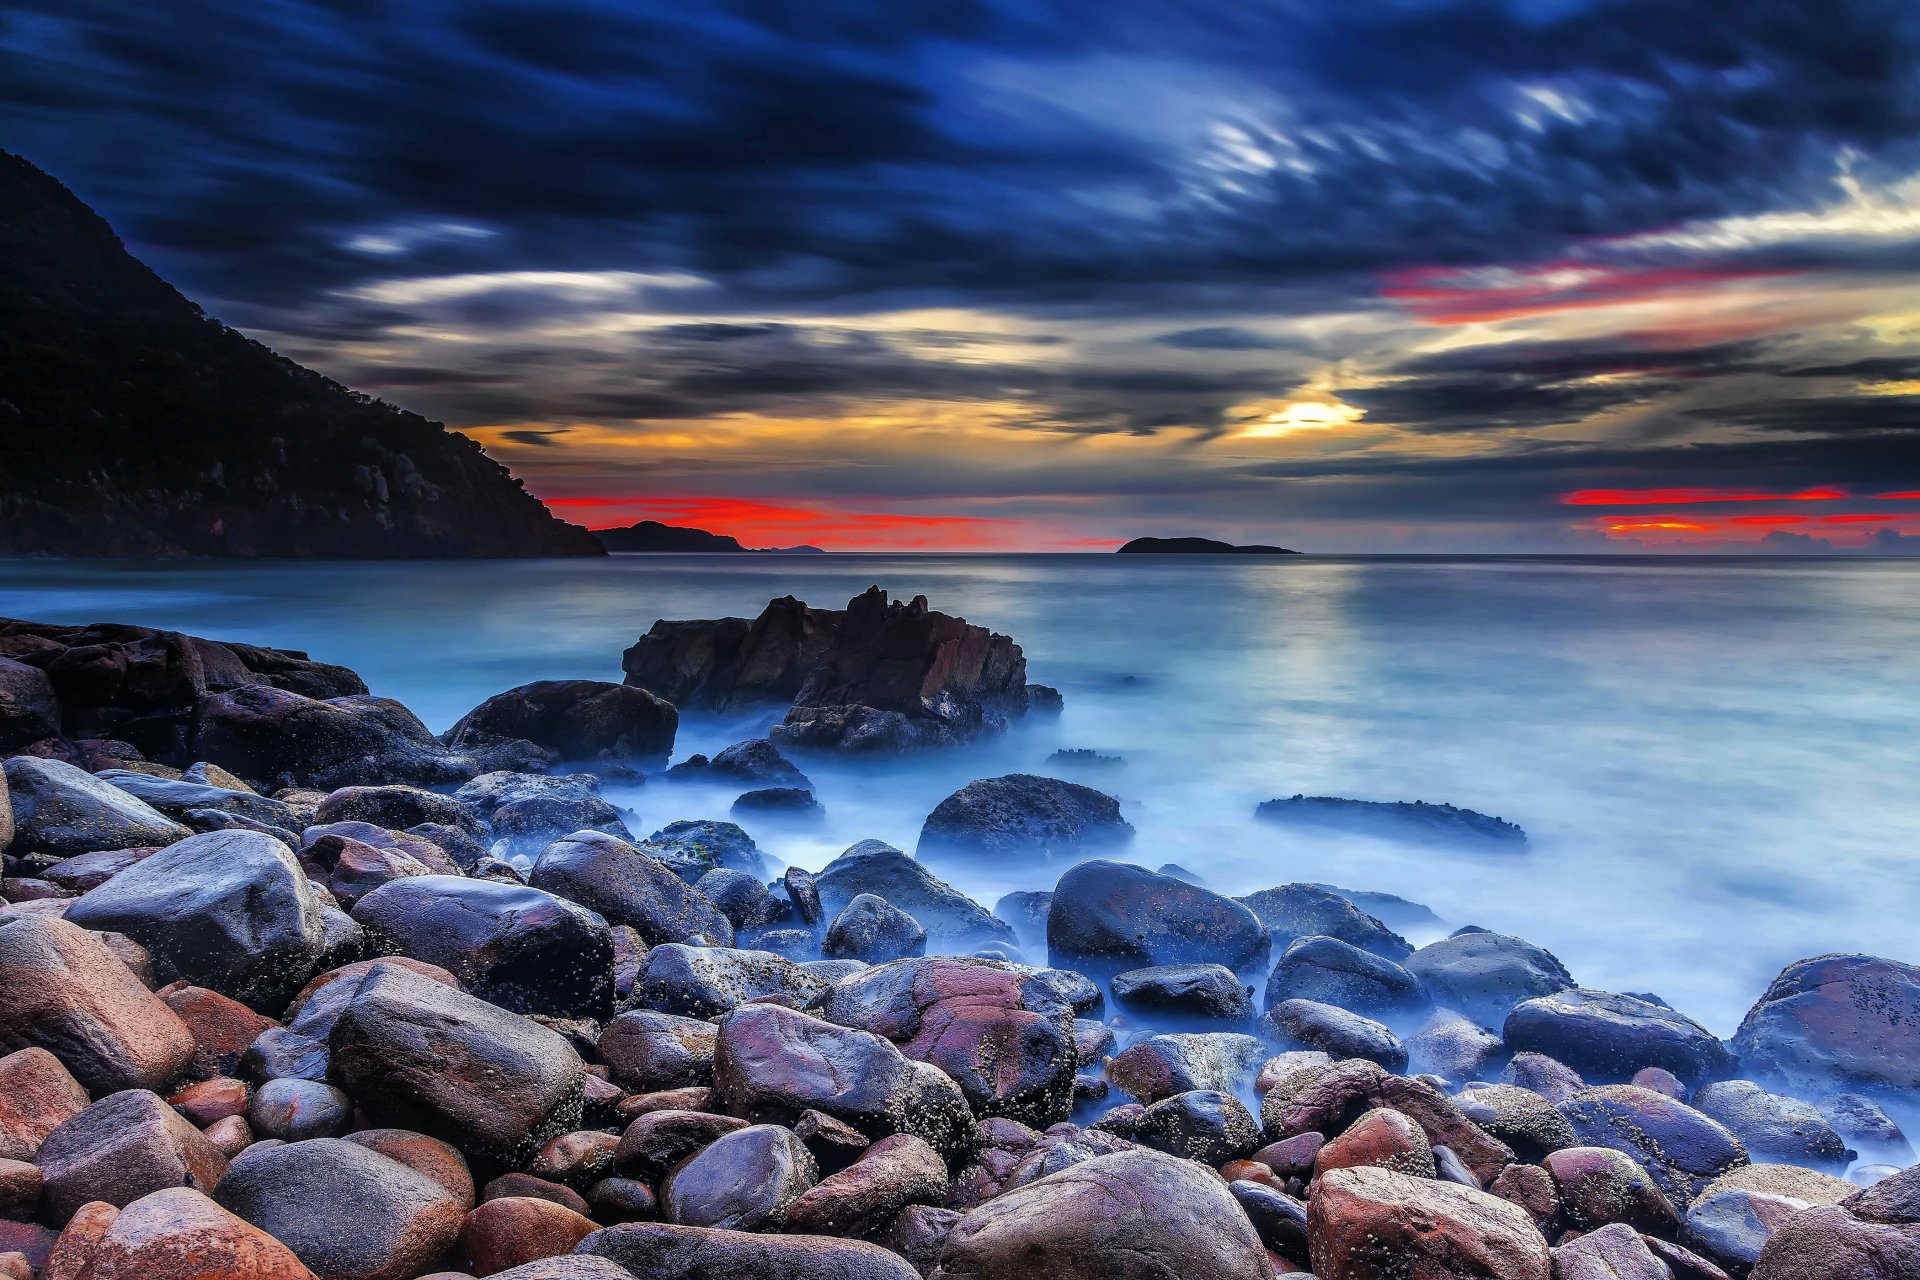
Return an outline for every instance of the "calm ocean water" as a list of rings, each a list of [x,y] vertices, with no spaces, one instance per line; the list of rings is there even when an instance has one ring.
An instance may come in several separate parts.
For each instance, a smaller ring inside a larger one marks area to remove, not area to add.
[[[1625,558],[1306,558],[1269,562],[1172,556],[851,556],[615,557],[605,561],[272,564],[0,562],[0,615],[62,622],[125,621],[308,651],[351,666],[441,730],[488,694],[539,677],[620,678],[619,653],[656,619],[750,614],[784,593],[833,607],[872,583],[1012,635],[1025,647],[1033,679],[1063,689],[1067,712],[988,748],[882,764],[805,761],[830,816],[815,832],[755,831],[770,853],[815,868],[852,840],[873,836],[912,849],[924,813],[971,777],[1040,769],[1055,747],[1090,747],[1128,760],[1100,785],[1121,797],[1139,833],[1131,859],[1153,866],[1176,861],[1229,893],[1300,879],[1392,892],[1430,905],[1445,921],[1415,942],[1469,922],[1525,936],[1557,952],[1584,985],[1656,993],[1726,1035],[1775,971],[1797,957],[1858,949],[1920,963],[1920,561]],[[1534,838],[1527,854],[1475,854],[1275,831],[1250,820],[1257,801],[1297,792],[1452,802],[1520,822]],[[647,831],[677,817],[725,817],[728,794],[657,784],[609,789]],[[990,904],[1005,889],[1051,887],[1060,867],[947,867],[941,873]],[[685,722],[677,755],[716,749],[770,724],[768,716]]]

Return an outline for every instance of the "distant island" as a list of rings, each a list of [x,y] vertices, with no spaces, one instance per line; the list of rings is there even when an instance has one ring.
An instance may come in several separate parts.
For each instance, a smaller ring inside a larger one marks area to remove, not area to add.
[[[827,554],[822,548],[806,545],[781,548],[747,548],[733,537],[695,528],[673,526],[647,519],[628,527],[594,530],[595,535],[608,552],[633,553],[795,554]]]
[[[1230,554],[1253,555],[1296,555],[1301,553],[1284,547],[1257,544],[1237,545],[1215,540],[1195,537],[1165,538],[1141,537],[1128,542],[1117,549],[1118,554]]]

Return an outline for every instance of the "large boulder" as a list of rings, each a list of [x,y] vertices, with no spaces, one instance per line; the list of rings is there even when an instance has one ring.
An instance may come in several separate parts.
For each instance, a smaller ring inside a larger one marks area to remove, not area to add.
[[[88,1093],[53,1054],[43,1048],[31,1047],[0,1056],[0,1161],[31,1161],[48,1134],[89,1106]]]
[[[1673,1272],[1666,1262],[1654,1254],[1640,1234],[1627,1226],[1615,1224],[1581,1237],[1553,1250],[1553,1280],[1672,1280]]]
[[[460,786],[453,797],[491,827],[493,840],[489,850],[495,855],[527,866],[554,841],[577,831],[598,831],[630,843],[634,840],[619,811],[599,795],[600,779],[592,774],[580,773],[558,776],[495,770]]]
[[[1004,1194],[969,1212],[954,1226],[941,1251],[933,1280],[1024,1280],[1041,1275],[1057,1280],[1106,1280],[1110,1277],[1178,1276],[1182,1280],[1265,1280],[1272,1270],[1256,1232],[1221,1178],[1196,1164],[1151,1150],[1137,1149],[1089,1159]]]
[[[1246,906],[1201,887],[1129,864],[1095,859],[1072,868],[1057,883],[1047,925],[1049,961],[1053,966],[1104,975],[1135,968],[1182,962],[1218,963],[1236,972],[1264,962],[1269,952],[1268,933]]]
[[[827,1020],[887,1038],[909,1058],[938,1067],[958,1085],[978,1117],[1006,1116],[1040,1129],[1065,1120],[1071,1112],[1076,1061],[1073,1010],[1054,985],[1041,974],[996,961],[954,957],[904,959],[868,969],[837,982],[814,1003],[814,1009]]]
[[[196,1128],[154,1093],[133,1088],[106,1096],[55,1129],[42,1144],[35,1161],[42,1175],[44,1204],[50,1220],[62,1224],[84,1204],[96,1200],[123,1207],[155,1190],[184,1186],[210,1192],[227,1170],[227,1159]]]
[[[124,1208],[86,1255],[81,1276],[88,1280],[253,1280],[315,1280],[315,1276],[286,1245],[221,1208],[197,1189],[179,1188],[150,1193]]]
[[[94,935],[62,920],[20,919],[0,927],[0,1052],[42,1048],[56,1056],[81,1084],[96,1095],[132,1088],[163,1090],[181,1075],[195,1055],[195,1040],[185,1024]]]
[[[133,795],[64,761],[19,755],[4,761],[4,773],[10,797],[14,831],[11,849],[13,853],[41,853],[62,857],[99,851],[171,844],[191,834],[189,829]]]
[[[248,790],[229,788],[183,779],[175,780],[123,769],[103,769],[93,776],[131,795],[176,820],[185,821],[197,811],[206,810],[226,814],[283,829],[297,826],[289,807],[283,803]]]
[[[1366,913],[1347,897],[1318,884],[1292,883],[1264,890],[1236,899],[1248,907],[1269,931],[1275,949],[1284,949],[1296,938],[1323,936],[1335,938],[1395,963],[1404,961],[1414,950],[1409,943],[1380,920]]]
[[[997,856],[1071,857],[1123,847],[1132,840],[1134,829],[1121,815],[1118,800],[1090,787],[1043,776],[1015,774],[975,781],[946,797],[926,818],[919,839],[917,855],[974,854]]]
[[[1243,1093],[1252,1083],[1270,1051],[1260,1037],[1236,1032],[1178,1032],[1147,1036],[1132,1043],[1109,1061],[1106,1074],[1114,1085],[1144,1104],[1200,1088],[1229,1093]]]
[[[391,830],[404,830],[428,823],[454,827],[478,839],[485,829],[468,807],[455,798],[414,786],[390,785],[343,787],[328,794],[315,808],[310,825],[327,825],[344,822],[363,822]]]
[[[457,1238],[466,1208],[443,1185],[408,1166],[363,1145],[335,1139],[316,1139],[252,1150],[232,1166],[213,1193],[218,1204],[287,1245],[309,1268],[328,1280],[409,1280],[430,1269]]]
[[[1739,1065],[1715,1035],[1692,1019],[1669,1008],[1628,995],[1578,988],[1526,1000],[1513,1007],[1505,1020],[1502,1038],[1510,1050],[1537,1052],[1555,1058],[1591,1080],[1622,1083],[1644,1068],[1666,1069],[1691,1088],[1727,1075]]]
[[[1498,1197],[1452,1183],[1413,1177],[1380,1168],[1365,1167],[1334,1170],[1317,1179],[1307,1215],[1314,1274],[1324,1280],[1398,1280],[1402,1277],[1431,1277],[1435,1280],[1551,1280],[1552,1261],[1547,1242],[1524,1209]]]
[[[588,680],[548,680],[529,683],[490,697],[466,714],[450,729],[446,740],[455,747],[471,748],[524,739],[553,752],[560,760],[623,759],[661,759],[671,753],[680,715],[672,703],[639,687]]]
[[[691,885],[713,869],[739,870],[763,880],[770,876],[769,864],[749,834],[735,823],[717,820],[675,820],[654,833],[638,846],[646,855],[668,867]]]
[[[936,952],[965,952],[993,941],[1015,942],[1013,928],[933,874],[915,858],[879,840],[866,840],[849,847],[813,877],[823,914],[830,920],[862,894],[872,894],[911,916],[926,931],[928,948]]]
[[[821,994],[830,984],[786,958],[770,952],[672,944],[654,946],[641,963],[630,1002],[638,1007],[691,1018],[710,1018],[761,998],[778,997],[803,1005]]]
[[[1294,938],[1276,962],[1268,978],[1265,993],[1266,1008],[1295,997],[1330,1004],[1371,1017],[1408,1015],[1420,1011],[1428,1001],[1419,980],[1399,964],[1329,935]]]
[[[1453,1101],[1423,1081],[1394,1075],[1368,1060],[1350,1059],[1291,1074],[1262,1096],[1260,1113],[1269,1139],[1287,1139],[1304,1133],[1339,1134],[1364,1113],[1379,1107],[1396,1110],[1418,1124],[1435,1146],[1444,1146],[1456,1155],[1483,1185],[1489,1184],[1513,1158],[1512,1150],[1471,1121]]]
[[[1115,1005],[1149,1025],[1169,1025],[1243,1027],[1252,1022],[1253,1008],[1250,991],[1231,970],[1216,964],[1173,964],[1127,970],[1113,976],[1110,984]]]
[[[1831,954],[1797,962],[1782,972],[1746,1015],[1732,1042],[1748,1074],[1797,1089],[1823,1091],[1856,1085],[1920,1088],[1920,966],[1867,955]]]
[[[650,1010],[637,1009],[622,1013],[607,1024],[598,1039],[598,1059],[605,1064],[613,1082],[633,1092],[640,1093],[711,1085],[717,1030],[711,1022]]]
[[[713,1091],[727,1114],[753,1122],[794,1126],[804,1111],[817,1110],[875,1139],[902,1132],[917,1135],[945,1154],[954,1152],[970,1137],[973,1120],[966,1099],[954,1081],[936,1067],[909,1059],[886,1038],[774,1005],[741,1007],[721,1020],[715,1058]]]
[[[632,844],[602,832],[578,831],[553,843],[539,856],[528,879],[530,885],[591,909],[611,924],[632,926],[650,947],[666,943],[689,943],[706,946],[731,946],[735,940],[732,925],[717,906],[693,889],[681,875]]]
[[[1209,1090],[1194,1090],[1157,1101],[1138,1117],[1131,1129],[1132,1140],[1143,1146],[1212,1167],[1248,1156],[1259,1144],[1261,1127],[1244,1104],[1230,1094]]]
[[[61,710],[51,682],[45,672],[36,667],[0,655],[0,751],[14,750],[44,738],[59,736],[61,729]]]
[[[444,876],[415,876],[391,881],[362,898],[351,913],[376,953],[403,955],[445,968],[478,998],[512,1011],[562,1017],[608,1017],[613,1012],[613,943],[606,920],[584,907],[538,889],[493,881]]]
[[[1844,1170],[1853,1156],[1846,1143],[1815,1107],[1799,1100],[1766,1092],[1748,1080],[1722,1081],[1696,1091],[1690,1105],[1720,1123],[1740,1139],[1751,1159],[1764,1162],[1797,1165],[1838,1174]]]
[[[84,928],[125,934],[153,953],[157,978],[164,982],[185,980],[228,996],[264,1013],[278,1013],[309,979],[325,951],[321,900],[291,850],[276,839],[254,831],[211,831],[179,842],[138,863],[82,896],[68,908],[67,921]]]
[[[378,963],[370,968],[330,1032],[331,1072],[373,1124],[414,1130],[453,1144],[485,1172],[520,1167],[548,1140],[579,1127],[584,1095],[584,1066],[565,1036],[396,965]]]
[[[899,1133],[873,1143],[849,1166],[827,1177],[801,1195],[787,1210],[784,1229],[793,1233],[862,1237],[876,1234],[894,1220],[900,1212],[912,1205],[938,1205],[947,1195],[950,1183],[947,1169],[938,1152],[920,1138]]]
[[[1465,931],[1422,947],[1404,960],[1404,967],[1423,982],[1437,1005],[1455,1010],[1489,1030],[1499,1031],[1513,1007],[1524,1001],[1568,990],[1576,986],[1568,972],[1552,954],[1519,938],[1479,930]]]
[[[902,1257],[870,1243],[818,1236],[766,1234],[659,1223],[625,1223],[594,1232],[577,1244],[575,1253],[608,1259],[646,1280],[842,1280],[920,1280],[919,1274]],[[573,1280],[569,1274],[555,1280]]]
[[[1813,1206],[1787,1219],[1768,1239],[1752,1271],[1752,1280],[1905,1280],[1920,1275],[1920,1226],[1864,1221],[1839,1206]]]
[[[857,960],[871,964],[881,964],[898,959],[925,955],[927,940],[926,932],[914,918],[874,894],[862,894],[851,901],[831,922],[822,943],[822,955],[828,958]]]
[[[1409,1053],[1397,1036],[1385,1024],[1330,1004],[1304,999],[1288,999],[1275,1004],[1261,1018],[1260,1030],[1282,1048],[1318,1050],[1338,1059],[1366,1059],[1395,1072],[1406,1069]]]
[[[818,1164],[793,1130],[778,1125],[756,1124],[723,1135],[674,1168],[659,1185],[659,1210],[663,1220],[683,1225],[738,1230],[780,1229],[792,1204],[818,1181]]]
[[[1632,1085],[1612,1085],[1586,1089],[1559,1106],[1583,1145],[1609,1147],[1624,1153],[1643,1166],[1676,1209],[1684,1210],[1704,1186],[1729,1170],[1750,1163],[1741,1142],[1722,1125],[1676,1099]]]
[[[761,738],[745,740],[731,745],[709,759],[698,756],[669,770],[669,777],[679,779],[689,778],[764,787],[789,787],[812,791],[813,785],[804,773],[781,753],[771,741]]]

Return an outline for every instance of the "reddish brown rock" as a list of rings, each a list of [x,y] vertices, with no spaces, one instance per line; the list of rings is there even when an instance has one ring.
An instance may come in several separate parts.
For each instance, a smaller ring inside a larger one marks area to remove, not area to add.
[[[1307,1132],[1337,1135],[1362,1113],[1378,1106],[1395,1109],[1417,1124],[1432,1143],[1448,1147],[1485,1186],[1514,1158],[1511,1150],[1466,1117],[1452,1101],[1422,1081],[1391,1075],[1374,1063],[1349,1058],[1328,1066],[1306,1079],[1294,1078],[1262,1099],[1262,1115],[1269,1137],[1284,1138]]]
[[[619,1015],[606,1025],[598,1044],[599,1059],[609,1068],[612,1081],[638,1093],[711,1085],[717,1030],[711,1022],[649,1010],[636,1010]]]
[[[483,1278],[536,1260],[569,1253],[579,1242],[598,1228],[591,1220],[570,1209],[543,1199],[512,1197],[486,1201],[467,1214],[459,1232],[458,1251],[469,1272]]]
[[[80,1280],[96,1247],[119,1216],[120,1209],[104,1202],[91,1202],[80,1207],[59,1234],[42,1270],[42,1280]]]
[[[315,1276],[284,1244],[229,1213],[195,1190],[179,1188],[155,1192],[127,1206],[100,1240],[79,1280],[316,1280]]]
[[[1333,1171],[1316,1180],[1308,1214],[1313,1273],[1325,1280],[1551,1280],[1551,1262],[1548,1244],[1524,1210],[1498,1197],[1453,1184],[1408,1177],[1385,1169],[1356,1168]]]
[[[230,1161],[255,1141],[255,1136],[243,1116],[229,1116],[206,1127],[203,1131],[209,1142]]]
[[[194,1041],[187,1027],[104,944],[84,930],[59,920],[19,919],[0,928],[0,1050],[13,1051],[36,1046],[50,1050],[85,1088],[97,1095],[132,1088],[163,1090],[179,1077],[194,1055]]]
[[[1325,1144],[1324,1136],[1316,1132],[1309,1132],[1266,1145],[1253,1153],[1250,1159],[1262,1163],[1282,1179],[1292,1177],[1304,1180],[1312,1175],[1319,1152]]]
[[[245,1005],[210,989],[179,982],[161,989],[157,994],[187,1027],[196,1044],[191,1070],[198,1077],[230,1076],[235,1073],[246,1050],[261,1034],[277,1025],[273,1020],[256,1013]]]
[[[832,1280],[920,1280],[914,1269],[900,1257],[873,1244],[825,1237],[775,1235],[654,1223],[629,1223],[597,1231],[578,1245],[581,1254],[609,1259],[646,1280]]]
[[[31,1220],[36,1216],[43,1186],[43,1176],[36,1165],[24,1161],[0,1159],[0,1219]]]
[[[35,1280],[32,1263],[24,1253],[11,1251],[0,1254],[0,1276],[8,1280]]]
[[[1611,1224],[1553,1250],[1553,1280],[1672,1280],[1672,1269],[1651,1251],[1640,1234],[1624,1224]]]
[[[1601,1147],[1576,1147],[1550,1153],[1542,1163],[1551,1179],[1568,1225],[1581,1230],[1592,1230],[1611,1223],[1623,1223],[1649,1233],[1671,1235],[1678,1229],[1678,1215],[1668,1199],[1641,1165],[1622,1152]]]
[[[856,1162],[804,1192],[787,1211],[784,1230],[790,1233],[863,1237],[873,1235],[902,1210],[912,1204],[938,1205],[947,1193],[949,1182],[946,1166],[937,1153],[922,1140],[908,1135],[893,1135],[872,1145]]]
[[[710,1087],[689,1087],[634,1095],[624,1098],[617,1104],[616,1113],[624,1121],[630,1121],[650,1112],[665,1110],[712,1111],[716,1101]]]
[[[56,1233],[43,1226],[31,1223],[19,1223],[0,1220],[0,1254],[18,1254],[26,1258],[30,1265],[37,1268],[44,1265],[56,1240]]]
[[[587,1187],[612,1173],[619,1137],[601,1131],[583,1130],[563,1135],[546,1144],[536,1156],[527,1172],[537,1177],[578,1189]]]
[[[1489,1192],[1521,1207],[1543,1232],[1560,1211],[1558,1196],[1551,1176],[1540,1165],[1516,1164],[1507,1166],[1488,1188]]]
[[[1321,1147],[1315,1162],[1316,1177],[1338,1169],[1361,1167],[1379,1167],[1421,1178],[1437,1177],[1435,1160],[1429,1141],[1419,1126],[1399,1112],[1388,1108],[1376,1108],[1365,1113],[1345,1132]]]
[[[0,1159],[31,1160],[48,1134],[88,1106],[88,1094],[54,1055],[42,1047],[24,1048],[0,1058]]]
[[[526,1173],[512,1172],[500,1176],[487,1183],[480,1191],[479,1198],[482,1203],[498,1199],[524,1198],[545,1200],[584,1215],[591,1211],[583,1196],[567,1186]]]
[[[45,1209],[50,1221],[63,1224],[81,1205],[98,1199],[120,1207],[160,1189],[183,1187],[210,1192],[227,1169],[227,1160],[196,1128],[151,1092],[130,1089],[103,1098],[55,1130],[45,1141],[36,1160],[45,1179]]]
[[[1864,1222],[1837,1206],[1815,1206],[1796,1214],[1769,1238],[1753,1269],[1752,1280],[1909,1280],[1920,1275],[1920,1226]]]
[[[244,1081],[228,1077],[219,1076],[193,1084],[169,1096],[166,1101],[177,1111],[197,1127],[204,1129],[225,1118],[245,1115],[249,1105],[252,1091]]]
[[[344,1140],[367,1148],[405,1165],[440,1185],[463,1211],[471,1209],[476,1202],[475,1184],[465,1159],[453,1146],[434,1138],[404,1129],[367,1129],[346,1135]]]

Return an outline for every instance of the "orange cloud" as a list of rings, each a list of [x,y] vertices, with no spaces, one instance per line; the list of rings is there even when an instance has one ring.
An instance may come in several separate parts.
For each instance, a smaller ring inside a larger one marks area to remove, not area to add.
[[[1705,488],[1603,489],[1578,490],[1561,496],[1559,500],[1563,505],[1680,505],[1702,503],[1795,501],[1838,501],[1850,496],[1845,490],[1832,486],[1819,486],[1793,493],[1765,493]]]

